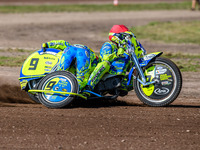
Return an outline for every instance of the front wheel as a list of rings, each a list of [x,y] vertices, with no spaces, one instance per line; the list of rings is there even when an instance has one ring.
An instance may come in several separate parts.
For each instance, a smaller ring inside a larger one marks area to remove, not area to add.
[[[138,78],[140,78],[138,73],[136,76],[136,79],[134,81],[134,86],[136,94],[141,101],[146,104],[150,106],[164,106],[168,105],[174,101],[178,96],[181,90],[182,86],[182,78],[181,73],[177,66],[170,60],[166,58],[165,58],[160,57],[156,58],[151,62],[144,68],[143,67],[143,72],[146,78],[147,82],[154,81],[156,81],[156,83],[147,86],[143,86],[137,79]]]
[[[56,71],[54,72],[49,74],[44,77],[39,84],[38,89],[38,90],[47,91],[52,91],[52,93],[39,92],[38,94],[40,102],[44,105],[49,108],[62,108],[70,105],[71,103],[75,98],[75,96],[74,95],[66,94],[62,94],[62,92],[74,93],[78,93],[78,83],[75,76],[71,73],[67,71]]]

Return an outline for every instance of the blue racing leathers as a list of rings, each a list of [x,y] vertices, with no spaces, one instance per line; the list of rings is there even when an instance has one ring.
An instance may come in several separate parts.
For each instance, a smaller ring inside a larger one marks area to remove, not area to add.
[[[77,80],[79,84],[80,90],[84,88],[88,81],[89,76],[96,66],[98,62],[98,58],[92,49],[84,45],[78,44],[72,45],[68,42],[63,40],[53,40],[49,42],[47,42],[42,44],[42,48],[52,48],[59,49],[63,51],[64,50],[63,55],[62,53],[61,59],[58,66],[58,70],[67,70],[73,73],[77,76]]]
[[[96,66],[98,62],[98,59],[95,54],[93,50],[88,47],[84,45],[77,44],[75,45],[71,45],[67,47],[64,51],[59,65],[58,70],[69,70],[70,68],[70,66],[75,65],[76,71],[76,75],[79,85],[81,91],[86,85],[87,84],[90,73],[93,71]],[[72,64],[72,62],[76,63],[74,64]],[[76,60],[74,61],[72,60]]]

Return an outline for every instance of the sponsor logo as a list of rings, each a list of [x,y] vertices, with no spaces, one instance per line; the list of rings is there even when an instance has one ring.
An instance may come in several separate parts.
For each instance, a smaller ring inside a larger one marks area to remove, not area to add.
[[[57,53],[53,52],[40,52],[40,55],[45,54],[57,55]]]
[[[79,48],[85,49],[87,48],[83,45],[79,44],[75,44],[72,46]]]
[[[104,50],[110,49],[110,46],[107,46],[103,47],[103,51]]]
[[[45,69],[45,71],[49,72],[50,70],[49,69]]]
[[[22,80],[24,81],[20,82],[21,88],[22,89],[26,87],[26,84],[29,82],[26,80]]]
[[[44,57],[44,59],[56,60],[54,59],[56,58],[48,57]]]
[[[106,69],[103,65],[102,68],[99,70],[91,81],[92,81],[92,83],[97,79],[98,79],[101,74],[101,72],[102,72]]]
[[[20,82],[21,84],[25,84],[29,81],[26,80],[21,81],[23,82]]]
[[[163,74],[168,70],[166,69],[158,69],[160,70],[156,70],[156,74]]]
[[[62,81],[66,82],[68,80],[61,78],[60,77],[60,81]]]
[[[147,54],[149,55],[145,55],[143,59],[145,60],[149,60],[153,58],[154,56],[155,58],[155,54]]]
[[[161,66],[155,67],[159,70],[164,68]]]
[[[59,86],[64,87],[66,87],[68,84],[68,82],[66,82],[67,80],[66,81],[62,81],[60,80],[59,84],[58,82]]]
[[[160,78],[161,81],[166,80],[170,81],[169,78],[173,77],[171,75],[163,74],[162,74],[161,73]]]
[[[154,93],[158,95],[164,95],[168,93],[169,93],[169,89],[164,87],[160,88],[155,89]]]
[[[85,55],[89,58],[89,54],[88,51],[85,51]]]
[[[22,89],[24,89],[26,86],[28,82],[27,80],[20,82],[21,88]]]
[[[58,53],[52,52],[44,52],[47,54],[56,55]]]
[[[172,83],[168,81],[164,81],[160,83],[163,85],[170,85]]]
[[[45,66],[45,68],[51,68],[51,66]]]
[[[59,45],[63,46],[63,43],[59,42],[52,42],[48,45],[53,46],[55,45]]]
[[[50,65],[53,63],[50,61],[46,61],[45,64]]]

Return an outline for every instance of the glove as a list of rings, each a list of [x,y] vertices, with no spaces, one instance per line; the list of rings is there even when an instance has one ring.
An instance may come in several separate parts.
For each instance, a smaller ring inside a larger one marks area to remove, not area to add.
[[[48,43],[43,43],[41,47],[42,47],[43,52],[45,52],[47,47],[48,47],[47,44]]]
[[[103,58],[103,61],[111,61],[115,59],[116,57],[117,59],[116,53],[113,53],[109,55],[105,55]]]
[[[120,43],[119,41],[118,47],[125,49],[127,44],[126,40],[124,39],[125,40],[120,40]]]
[[[113,36],[111,40],[112,41],[118,44],[120,43],[120,39],[116,36]]]
[[[123,56],[124,52],[124,49],[120,47],[118,50],[117,55],[118,56]]]
[[[125,39],[124,39],[120,41],[121,46],[122,45],[126,45],[127,43]]]

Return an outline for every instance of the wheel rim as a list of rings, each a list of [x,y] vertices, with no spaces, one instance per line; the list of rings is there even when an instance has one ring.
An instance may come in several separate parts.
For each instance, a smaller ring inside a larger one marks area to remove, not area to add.
[[[42,87],[42,90],[48,90],[62,92],[72,92],[72,83],[70,79],[68,77],[60,75],[56,75],[58,76],[54,76],[45,81]],[[66,95],[61,94],[53,93],[55,94],[47,93],[42,93],[42,95],[43,99],[49,103],[63,103],[61,102],[65,101],[70,98],[70,95],[68,94],[64,94]]]
[[[151,75],[151,77],[149,81],[151,81],[158,78],[159,84],[152,85],[148,85],[150,86],[145,88],[141,85],[137,80],[137,87],[140,93],[143,97],[144,98],[150,102],[155,103],[160,103],[165,101],[169,99],[173,94],[177,86],[177,78],[175,73],[173,69],[166,63],[158,61],[155,61],[157,62],[151,64],[150,66],[156,68],[152,71],[154,71],[154,73],[150,72],[149,74],[146,74],[146,76]]]

